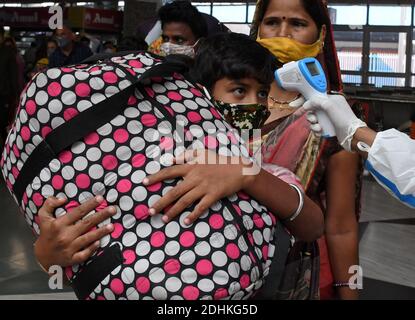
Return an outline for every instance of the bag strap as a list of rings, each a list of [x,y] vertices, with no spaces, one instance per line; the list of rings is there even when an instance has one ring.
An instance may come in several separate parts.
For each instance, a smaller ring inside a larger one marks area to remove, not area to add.
[[[168,61],[168,60],[152,67],[137,78],[128,77],[132,82],[130,86],[86,110],[80,113],[76,116],[54,130],[38,145],[25,162],[17,178],[13,187],[13,191],[19,203],[20,203],[26,188],[40,172],[46,166],[64,150],[73,144],[110,121],[122,112],[128,105],[128,100],[140,83],[145,80],[154,77],[166,77],[178,73],[182,74],[187,72],[189,66],[179,61]]]
[[[91,56],[81,61],[81,64],[92,64],[98,62],[107,60],[114,57],[124,56],[125,55],[132,54],[145,53],[145,51],[121,51],[123,52],[109,53],[98,53]]]

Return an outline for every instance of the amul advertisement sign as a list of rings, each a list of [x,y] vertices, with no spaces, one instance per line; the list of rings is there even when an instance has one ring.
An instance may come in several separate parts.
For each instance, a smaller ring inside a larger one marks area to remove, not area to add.
[[[122,28],[123,16],[123,12],[118,11],[79,7],[71,7],[69,8],[62,8],[63,16],[63,20],[69,20],[71,27],[78,29],[103,31],[112,32],[119,32]],[[45,7],[39,8],[23,8],[5,7],[0,9],[0,25],[5,25],[14,28],[37,29],[49,29],[49,22],[54,12],[49,12],[49,8]]]
[[[49,20],[51,15],[49,13],[47,8],[21,8],[5,7],[0,9],[0,25],[4,25],[9,26],[15,28],[24,28],[33,29],[31,28],[40,29],[47,29]]]
[[[112,10],[107,10],[91,8],[75,7],[70,7],[68,11],[68,18],[71,23],[73,27],[81,29],[90,30],[98,30],[112,32],[116,32],[120,31],[122,27],[123,17],[123,12]]]

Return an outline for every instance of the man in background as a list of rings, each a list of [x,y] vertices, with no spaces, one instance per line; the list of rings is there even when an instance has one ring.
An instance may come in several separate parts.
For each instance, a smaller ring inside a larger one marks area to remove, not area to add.
[[[49,67],[60,67],[66,65],[76,64],[91,56],[92,52],[90,48],[75,41],[75,36],[72,30],[65,24],[62,29],[56,29],[54,35],[55,40],[57,41],[58,47],[51,55],[49,58]]]

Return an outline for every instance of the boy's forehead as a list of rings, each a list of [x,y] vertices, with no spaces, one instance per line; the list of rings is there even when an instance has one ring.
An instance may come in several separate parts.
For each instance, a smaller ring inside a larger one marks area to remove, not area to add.
[[[226,79],[230,82],[232,82],[238,84],[253,86],[262,87],[270,87],[271,83],[264,83],[258,79],[254,77],[245,77],[243,78],[224,78]]]

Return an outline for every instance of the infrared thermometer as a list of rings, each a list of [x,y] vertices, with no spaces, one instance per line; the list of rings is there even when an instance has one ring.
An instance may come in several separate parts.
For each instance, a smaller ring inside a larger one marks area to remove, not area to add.
[[[327,82],[324,71],[320,63],[314,58],[306,58],[301,60],[292,62],[286,64],[275,72],[275,79],[280,87],[288,91],[296,91],[302,94],[305,99],[308,100],[317,95],[327,97]],[[321,110],[315,112],[323,131],[323,137],[335,137],[335,130],[330,120],[325,112]]]

